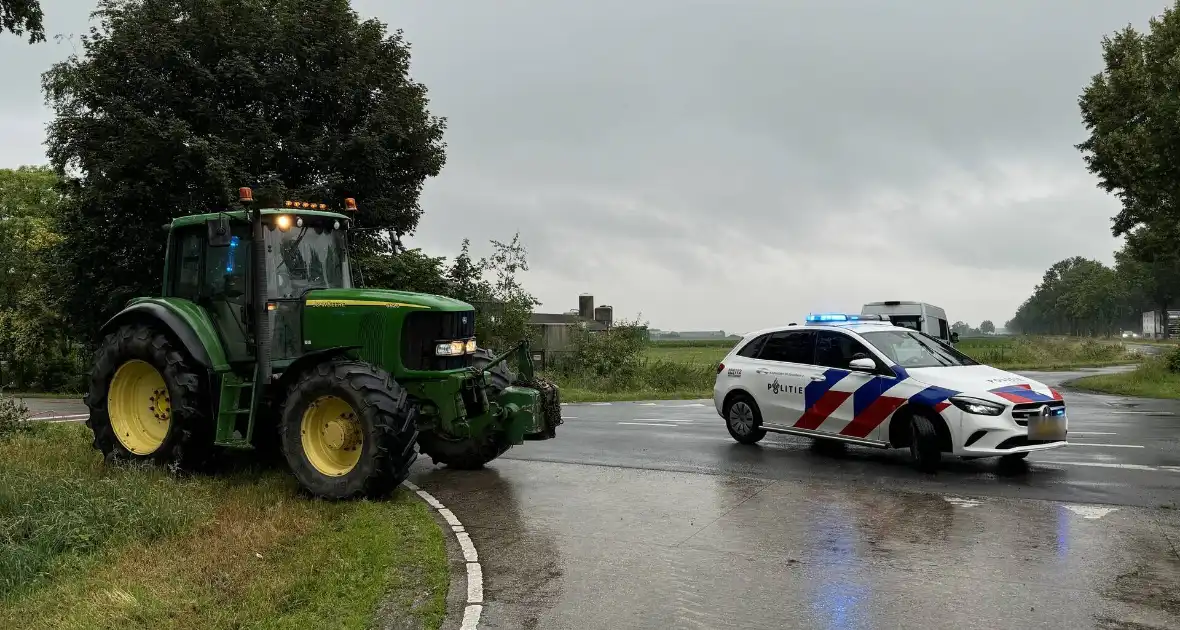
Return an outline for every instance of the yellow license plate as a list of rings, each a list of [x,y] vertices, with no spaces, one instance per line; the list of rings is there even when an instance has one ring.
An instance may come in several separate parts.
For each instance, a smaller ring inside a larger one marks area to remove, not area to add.
[[[1067,428],[1065,416],[1051,416],[1037,417],[1035,416],[1029,419],[1028,428],[1028,438],[1031,440],[1048,440],[1053,441],[1066,439]]]

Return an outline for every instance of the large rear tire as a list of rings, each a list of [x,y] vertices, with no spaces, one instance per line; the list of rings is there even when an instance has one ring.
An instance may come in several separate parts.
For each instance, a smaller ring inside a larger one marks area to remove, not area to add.
[[[418,434],[416,423],[417,412],[403,388],[386,372],[368,363],[344,357],[324,362],[301,374],[287,392],[278,429],[281,450],[290,469],[303,488],[313,495],[326,499],[375,498],[386,496],[408,477],[410,467],[417,457],[415,445]]]
[[[477,470],[504,453],[512,446],[503,432],[490,431],[478,438],[451,439],[433,432],[424,432],[419,437],[419,445],[422,452],[430,456],[435,464],[443,464],[451,468],[462,470]],[[488,399],[493,399],[512,383],[513,375],[504,361],[490,369],[490,384],[487,390]],[[473,360],[473,365],[478,368],[482,368],[490,363],[494,356],[488,349],[476,349]]]
[[[145,461],[165,466],[175,471],[199,469],[208,463],[213,450],[213,422],[204,412],[209,409],[209,388],[184,347],[173,343],[162,326],[148,323],[126,324],[105,337],[95,356],[85,402],[89,409],[87,424],[93,434],[93,446],[111,461]]]

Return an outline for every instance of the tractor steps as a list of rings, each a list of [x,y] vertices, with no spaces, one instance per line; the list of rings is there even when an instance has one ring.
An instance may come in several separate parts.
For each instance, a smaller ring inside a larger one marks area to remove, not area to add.
[[[240,448],[250,446],[255,423],[255,411],[260,403],[258,392],[254,385],[254,379],[246,379],[232,372],[222,374],[221,381],[215,442],[220,445]],[[238,428],[240,416],[249,416],[245,434]]]

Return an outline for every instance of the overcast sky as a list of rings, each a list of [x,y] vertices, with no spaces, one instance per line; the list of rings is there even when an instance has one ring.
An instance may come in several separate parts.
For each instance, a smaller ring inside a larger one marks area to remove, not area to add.
[[[509,240],[519,230],[532,268],[522,278],[550,313],[576,308],[578,293],[589,292],[623,319],[640,316],[655,328],[742,331],[798,320],[811,310],[855,311],[866,301],[905,298],[943,306],[952,320],[1004,324],[1051,263],[1074,254],[1110,261],[1117,242],[1108,229],[1118,203],[1097,188],[1073,145],[1085,138],[1076,100],[1092,74],[1101,69],[1100,38],[1129,23],[1141,29],[1167,0],[980,0],[976,1],[602,0],[464,1],[354,0],[358,12],[404,30],[413,50],[413,75],[429,87],[432,112],[448,118],[448,164],[425,188],[423,222],[408,244],[452,256],[465,236],[484,254],[487,239]],[[40,72],[72,51],[69,42],[33,45],[6,33],[1,39],[0,167],[44,162],[44,126],[50,117],[40,92]],[[84,33],[94,0],[44,0],[47,33]]]

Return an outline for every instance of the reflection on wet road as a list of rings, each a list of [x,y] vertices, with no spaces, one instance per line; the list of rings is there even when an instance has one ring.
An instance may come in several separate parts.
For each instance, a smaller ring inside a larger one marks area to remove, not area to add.
[[[414,478],[462,516],[483,558],[485,582],[484,628],[1173,628],[1180,627],[1180,513],[1124,507],[1103,513],[1092,506],[1000,498],[968,498],[814,481],[774,481],[701,474],[505,460],[484,471],[466,474],[420,466]]]
[[[1180,510],[1172,509],[1180,499],[1180,418],[1176,404],[1070,394],[1072,447],[1033,456],[1027,465],[999,468],[995,460],[951,461],[934,477],[915,472],[902,453],[855,448],[823,449],[796,437],[772,436],[755,448],[734,444],[708,402],[568,405],[558,440],[521,445],[479,472],[455,472],[420,461],[411,477],[461,516],[484,560],[486,606],[480,628],[1122,628],[1180,628]],[[1055,384],[1075,374],[1045,376]]]

